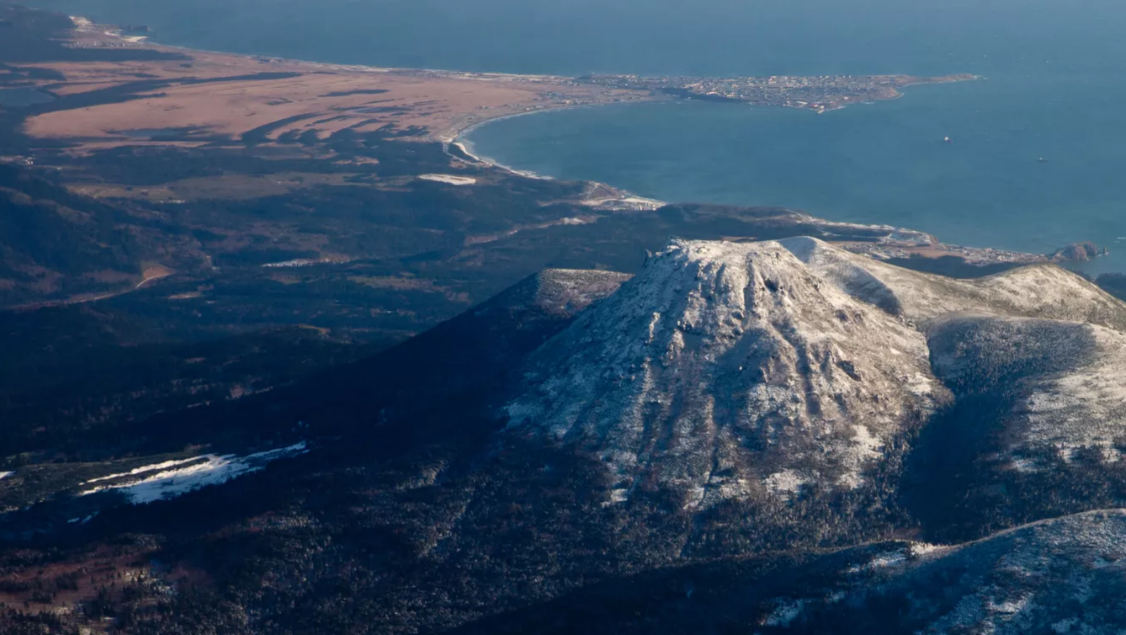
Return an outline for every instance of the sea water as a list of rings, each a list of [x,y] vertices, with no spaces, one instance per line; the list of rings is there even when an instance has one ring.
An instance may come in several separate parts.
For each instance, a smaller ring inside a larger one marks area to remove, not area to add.
[[[949,242],[1043,252],[1076,240],[1091,240],[1112,250],[1112,256],[1086,267],[1089,272],[1126,269],[1126,127],[1119,121],[1126,94],[1126,3],[1117,0],[547,0],[37,0],[33,4],[103,21],[149,25],[156,41],[206,49],[366,65],[574,75],[594,72],[697,75],[842,74],[898,73],[934,75],[969,72],[987,77],[979,82],[910,88],[903,99],[824,114],[732,104],[679,103],[579,109],[504,120],[480,127],[468,137],[478,151],[505,164],[551,176],[599,180],[660,199],[797,207],[836,220],[885,223],[930,231]]]
[[[1111,250],[1111,256],[1082,267],[1089,273],[1126,268],[1126,132],[1113,105],[1094,109],[1073,95],[1043,96],[1034,108],[1020,107],[1031,92],[1027,86],[994,81],[915,88],[898,101],[856,106],[820,115],[810,111],[707,102],[678,102],[592,108],[546,113],[488,123],[467,136],[473,152],[503,164],[558,178],[599,180],[644,196],[672,202],[702,201],[731,204],[781,206],[805,210],[821,217],[854,222],[895,225],[929,232],[950,243],[1048,253],[1067,243],[1090,240]]]
[[[11,88],[7,89],[0,89],[0,106],[4,106],[12,108],[23,108],[42,103],[47,103],[54,100],[55,97],[47,93],[30,88]]]

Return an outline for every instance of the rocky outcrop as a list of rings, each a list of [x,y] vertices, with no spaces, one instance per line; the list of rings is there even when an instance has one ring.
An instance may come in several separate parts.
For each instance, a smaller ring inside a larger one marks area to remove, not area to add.
[[[523,281],[482,305],[481,309],[486,310],[500,306],[517,307],[529,310],[534,309],[552,315],[571,317],[587,308],[594,303],[612,295],[626,281],[630,279],[631,275],[614,272],[587,270],[547,269]]]
[[[1072,244],[1064,247],[1053,253],[1050,257],[1052,261],[1057,263],[1074,262],[1087,262],[1107,253],[1105,248],[1101,249],[1092,242],[1087,241]]]

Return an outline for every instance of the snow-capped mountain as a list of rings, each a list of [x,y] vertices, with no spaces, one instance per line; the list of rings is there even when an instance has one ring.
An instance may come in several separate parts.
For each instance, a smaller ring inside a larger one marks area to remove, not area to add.
[[[686,491],[690,507],[760,494],[789,498],[812,482],[844,490],[859,486],[885,446],[910,425],[931,414],[950,396],[930,371],[925,335],[875,305],[855,299],[825,280],[779,243],[678,242],[651,259],[640,274],[537,351],[530,360],[524,393],[506,407],[512,426],[577,443],[606,461],[616,481],[611,499],[624,502],[639,485],[654,484]]]
[[[1012,407],[994,423],[1009,442],[1005,455],[1017,466],[1028,470],[1034,453],[1052,447],[1065,458],[1082,449],[1099,448],[1111,461],[1119,456],[1113,446],[1126,431],[1126,391],[1121,384],[1126,306],[1078,276],[1054,266],[1032,266],[977,280],[956,280],[899,268],[808,238],[759,243],[677,242],[653,257],[635,277],[530,356],[520,392],[506,407],[511,433],[540,434],[594,453],[608,466],[614,485],[608,502],[624,502],[637,487],[669,487],[685,493],[687,508],[707,507],[719,501],[767,495],[789,500],[806,488],[847,490],[859,487],[888,456],[886,449],[952,404],[956,396],[992,392]]]

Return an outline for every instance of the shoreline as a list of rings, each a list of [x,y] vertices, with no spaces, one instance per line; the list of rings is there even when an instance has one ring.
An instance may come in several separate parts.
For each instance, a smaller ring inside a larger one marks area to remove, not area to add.
[[[511,119],[549,112],[553,112],[580,108],[589,106],[566,106],[557,108],[538,110],[530,112],[517,113],[489,118],[474,123],[458,130],[453,137],[436,139],[448,148],[448,146],[454,146],[477,162],[503,170],[519,176],[541,180],[557,180],[553,177],[541,175],[530,170],[522,170],[502,163],[494,159],[477,153],[473,144],[468,138],[469,134],[489,124]]]
[[[479,82],[504,90],[510,88],[549,97],[556,102],[532,100],[493,105],[497,112],[481,109],[459,113],[437,126],[427,126],[423,138],[447,144],[462,141],[469,132],[485,124],[504,119],[559,110],[624,103],[648,103],[673,100],[669,97],[636,91],[595,89],[575,84],[574,78],[559,75],[468,71],[448,69],[395,67],[328,62],[258,54],[221,51],[159,42],[150,35],[137,39],[116,29],[115,25],[100,24],[78,15],[67,15],[74,27],[69,46],[75,49],[121,48],[179,54],[196,59],[234,67],[234,62],[242,62],[249,66],[264,66],[273,71],[389,76],[412,80]],[[492,161],[485,157],[478,157],[480,161],[521,173],[525,172]],[[539,176],[527,171],[526,176]]]
[[[454,138],[442,141],[444,150],[449,154],[449,146],[455,147],[476,162],[520,177],[548,181],[559,180],[554,177],[539,174],[531,170],[523,170],[502,163],[492,158],[477,153],[473,144],[466,136],[486,125],[504,120],[545,113],[584,108],[604,107],[611,104],[585,104],[532,111],[501,116],[479,121],[460,130]],[[599,199],[586,199],[586,203],[594,207],[600,207],[619,203],[622,208],[631,210],[646,209],[654,210],[669,205],[669,202],[642,196],[621,188],[591,180],[582,180],[594,186],[606,188],[618,194],[618,196]]]
[[[131,36],[109,28],[117,26],[100,24],[78,15],[67,15],[75,27],[76,32],[105,37],[128,44],[131,48],[210,55],[238,58],[251,62],[335,72],[396,75],[477,81],[503,81],[557,84],[566,84],[577,80],[573,77],[560,75],[474,71],[434,68],[380,66],[327,62],[269,55],[234,52],[163,43],[153,39],[153,34],[142,36]],[[642,95],[639,89],[637,99],[568,105],[546,105],[526,111],[484,117],[465,124],[456,124],[444,130],[427,131],[430,139],[444,143],[456,143],[479,127],[492,122],[538,113],[623,103],[653,103],[679,101],[675,96],[650,93]],[[731,102],[754,107],[777,107],[799,110],[807,110],[816,114],[827,114],[858,105],[873,105],[883,100],[892,101],[906,96],[902,89],[922,86],[987,80],[985,76],[965,73],[930,77],[914,75],[873,75],[872,77],[900,77],[904,82],[892,88],[893,96],[873,101],[848,100],[818,108],[804,105],[758,104],[737,99]],[[491,160],[484,161],[515,172],[521,171]],[[98,48],[95,46],[75,46],[75,48]],[[707,79],[723,79],[719,77],[707,76]],[[687,100],[702,98],[694,95]]]
[[[434,69],[404,68],[322,62],[252,54],[208,50],[161,43],[150,39],[141,41],[76,16],[68,16],[74,25],[71,47],[93,49],[119,46],[139,50],[152,50],[181,54],[234,68],[243,63],[278,70],[290,70],[309,73],[324,72],[363,75],[388,75],[419,79],[474,81],[502,86],[508,81],[529,91],[544,94],[563,84],[573,89],[572,79],[558,76],[457,71]],[[436,127],[426,127],[424,135],[418,137],[441,143],[448,154],[450,145],[457,147],[465,158],[519,177],[550,181],[556,178],[510,166],[480,153],[468,137],[484,125],[506,119],[562,110],[616,104],[671,102],[676,98],[633,91],[587,94],[573,99],[591,99],[582,103],[571,103],[565,92],[559,100],[568,99],[566,103],[537,103],[530,101],[516,101],[504,106],[495,106],[500,112],[492,113],[483,109],[459,111]],[[613,197],[589,198],[583,204],[605,209],[650,210],[665,206],[666,202],[639,196],[627,191],[586,179],[580,179],[592,185],[592,192],[600,188]],[[1005,250],[972,250],[978,256],[989,254],[987,261],[1018,259],[1024,262],[1045,259],[1043,255],[1012,252]],[[909,80],[899,87],[943,84],[955,81],[980,80],[980,76],[929,78],[903,76]],[[888,237],[890,243],[900,243],[894,237],[915,232],[901,228]],[[867,102],[856,102],[825,110],[834,111]],[[825,226],[845,223],[823,219]],[[946,245],[935,239],[931,248]],[[897,91],[895,98],[903,97],[904,93]],[[759,105],[743,101],[741,105]],[[912,247],[901,243],[893,246]]]
[[[545,81],[569,81],[569,77],[540,74],[490,73],[444,69],[394,67],[328,62],[270,55],[235,52],[164,43],[153,39],[152,35],[142,36],[127,36],[119,32],[102,30],[113,25],[98,24],[80,15],[66,15],[74,23],[76,32],[104,36],[139,46],[131,47],[136,49],[167,50],[171,52],[182,52],[239,58],[260,63],[264,61],[315,67],[332,70],[372,73],[424,73],[445,74],[466,78],[476,77],[483,79],[496,78],[523,79]],[[95,46],[72,46],[77,49],[88,48],[93,49],[100,48]],[[140,40],[130,39],[135,37],[141,37]]]

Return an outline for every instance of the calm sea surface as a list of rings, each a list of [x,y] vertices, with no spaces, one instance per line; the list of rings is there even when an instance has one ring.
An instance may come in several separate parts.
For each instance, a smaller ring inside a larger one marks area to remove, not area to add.
[[[342,63],[578,75],[592,72],[721,75],[887,73],[942,74],[968,72],[987,76],[987,81],[910,89],[904,99],[824,114],[726,104],[680,103],[582,109],[503,120],[479,128],[468,137],[478,152],[504,164],[552,176],[598,180],[663,200],[785,205],[837,220],[887,223],[930,231],[951,242],[1039,251],[1090,238],[1115,253],[1086,269],[1126,271],[1126,48],[1126,3],[1116,0],[513,0],[40,0],[30,3],[107,22],[148,24],[158,41],[191,47]]]

